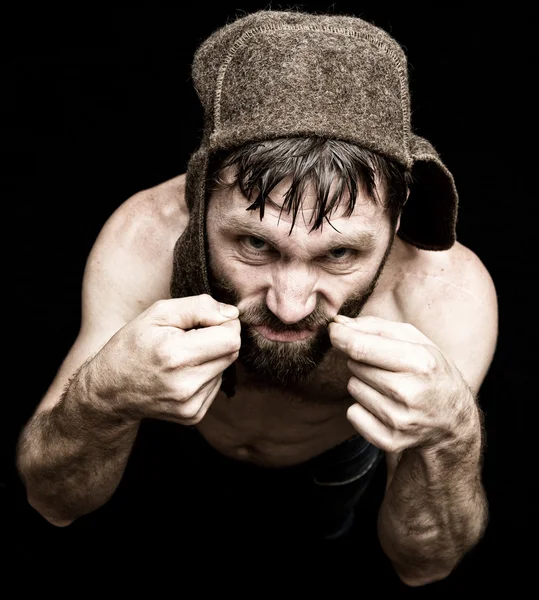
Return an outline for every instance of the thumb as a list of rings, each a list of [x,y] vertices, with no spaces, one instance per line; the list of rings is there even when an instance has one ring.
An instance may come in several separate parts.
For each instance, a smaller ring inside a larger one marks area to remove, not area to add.
[[[235,306],[221,303],[208,294],[203,294],[196,296],[159,300],[148,309],[148,314],[156,324],[176,327],[184,330],[188,330],[199,327],[207,327],[220,325],[230,320],[238,318],[239,312]]]

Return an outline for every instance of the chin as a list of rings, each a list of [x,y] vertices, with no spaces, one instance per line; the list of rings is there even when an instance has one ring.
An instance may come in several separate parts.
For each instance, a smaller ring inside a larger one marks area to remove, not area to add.
[[[256,327],[248,326],[242,331],[242,344],[240,351],[239,360],[248,372],[263,384],[276,387],[283,387],[296,386],[308,382],[331,348],[329,337],[327,330],[312,332],[307,338],[294,341],[276,341],[268,339],[258,331]]]

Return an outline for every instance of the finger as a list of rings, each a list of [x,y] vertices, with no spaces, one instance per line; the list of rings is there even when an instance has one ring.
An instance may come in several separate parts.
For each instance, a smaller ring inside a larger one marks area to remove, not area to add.
[[[394,395],[394,386],[401,386],[405,384],[398,375],[393,372],[353,360],[349,358],[347,365],[352,375],[381,394],[390,397],[395,400]]]
[[[198,393],[198,390],[216,377],[221,376],[224,371],[238,358],[238,351],[225,356],[195,366],[184,368],[178,371],[177,377],[184,385],[188,385],[192,380],[194,387],[194,394]]]
[[[193,422],[197,423],[201,421],[213,403],[220,390],[222,379],[223,378],[219,375],[207,383],[197,396],[203,395],[205,397],[201,404],[199,409],[194,417],[190,421],[182,420],[186,424]],[[200,396],[196,399],[200,402]]]
[[[184,333],[174,345],[175,361],[178,365],[197,366],[229,355],[239,351],[241,344],[241,337],[239,333],[227,327],[216,326],[199,329],[194,329]]]
[[[173,422],[185,425],[191,425],[199,422],[209,409],[220,388],[221,377],[219,376],[201,386],[197,394],[193,395],[189,401],[184,403],[179,403],[170,399],[161,401],[158,408],[159,412],[156,418]]]
[[[399,432],[392,431],[364,407],[356,402],[349,407],[346,414],[348,420],[360,435],[373,445],[382,450],[388,452],[398,452],[402,444],[400,439]]]
[[[173,326],[186,331],[196,327],[206,327],[219,325],[231,319],[236,319],[240,313],[236,307],[220,303],[207,294],[197,296],[160,300],[155,303],[146,311],[157,324]],[[232,313],[226,314],[226,309],[231,309]]]
[[[212,381],[210,386],[208,386],[207,391],[207,399],[203,402],[202,409],[204,409],[204,414],[209,408],[220,391],[222,383],[222,375],[219,375]]]
[[[398,340],[434,345],[423,333],[410,323],[405,323],[388,320],[373,316],[362,316],[351,319],[344,317],[341,315],[337,315],[334,320],[336,322],[362,332]]]
[[[241,333],[241,324],[239,319],[232,319],[230,320],[225,322],[220,325],[220,327],[228,329],[232,332],[237,334],[238,335],[242,334]]]
[[[423,357],[425,352],[423,345],[405,341],[386,338],[376,335],[365,333],[337,323],[330,323],[328,329],[331,341],[333,346],[347,355],[354,360],[366,363],[376,367],[396,372],[412,370],[414,365]]]
[[[408,423],[408,411],[404,405],[381,393],[360,379],[354,376],[349,379],[347,389],[354,400],[366,409],[383,424],[391,430],[400,430]]]

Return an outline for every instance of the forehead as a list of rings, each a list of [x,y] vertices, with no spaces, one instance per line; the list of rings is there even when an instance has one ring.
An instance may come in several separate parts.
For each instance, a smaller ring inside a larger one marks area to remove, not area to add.
[[[291,235],[304,235],[309,234],[311,238],[324,239],[343,237],[350,233],[356,234],[361,231],[373,233],[379,233],[386,225],[387,218],[384,208],[375,203],[364,191],[359,190],[352,215],[345,214],[348,207],[348,197],[344,197],[320,229],[311,231],[313,221],[316,216],[318,201],[314,187],[308,183],[305,189]],[[259,210],[247,211],[246,208],[253,202],[243,195],[237,186],[231,189],[222,189],[212,193],[207,213],[222,226],[256,226],[257,230],[288,237],[293,220],[293,213],[282,208],[291,182],[287,177],[275,187],[266,199],[264,216],[261,221]]]

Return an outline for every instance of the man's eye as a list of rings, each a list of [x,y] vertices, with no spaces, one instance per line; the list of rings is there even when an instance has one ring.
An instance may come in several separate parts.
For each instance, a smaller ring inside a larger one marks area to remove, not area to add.
[[[262,251],[269,249],[269,245],[263,240],[254,236],[246,236],[244,239],[244,243],[246,244],[247,248],[251,250]]]
[[[354,257],[357,251],[347,248],[336,248],[329,251],[329,255],[331,259],[336,260],[349,259]]]

